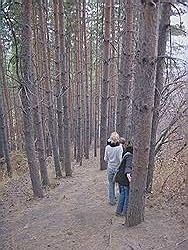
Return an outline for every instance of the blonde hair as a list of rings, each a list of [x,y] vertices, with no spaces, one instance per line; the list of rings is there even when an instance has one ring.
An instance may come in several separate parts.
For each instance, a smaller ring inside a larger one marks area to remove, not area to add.
[[[110,141],[113,143],[115,143],[119,142],[119,134],[116,132],[112,132],[110,137]]]

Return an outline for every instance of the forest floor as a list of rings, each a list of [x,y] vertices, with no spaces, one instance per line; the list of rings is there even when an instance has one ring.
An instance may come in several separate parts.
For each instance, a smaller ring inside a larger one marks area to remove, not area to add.
[[[107,194],[107,188],[106,171],[100,171],[99,166],[98,159],[94,158],[92,159],[83,161],[83,166],[79,166],[73,163],[73,177],[65,178],[53,182],[54,187],[45,192],[45,197],[42,199],[33,199],[32,194],[30,180],[27,171],[20,175],[16,175],[10,180],[6,180],[0,183],[0,249],[7,250],[13,249],[26,250],[44,250],[48,249],[71,250],[151,250],[187,250],[188,242],[185,232],[186,223],[185,206],[183,201],[185,197],[178,197],[172,200],[164,199],[163,195],[153,194],[146,199],[145,221],[137,226],[129,228],[123,224],[124,218],[115,216],[115,206],[108,205]]]

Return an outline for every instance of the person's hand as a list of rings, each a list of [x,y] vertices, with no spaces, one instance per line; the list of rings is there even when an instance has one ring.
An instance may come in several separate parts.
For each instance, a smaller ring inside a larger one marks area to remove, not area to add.
[[[127,173],[127,177],[129,181],[130,183],[131,181],[131,174],[129,173]]]

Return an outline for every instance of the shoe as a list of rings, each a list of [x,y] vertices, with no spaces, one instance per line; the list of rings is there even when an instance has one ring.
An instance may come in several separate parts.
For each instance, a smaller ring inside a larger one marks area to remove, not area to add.
[[[111,205],[115,205],[116,203],[116,201],[110,201],[109,204]]]
[[[122,216],[127,217],[127,213],[122,213]]]
[[[122,213],[116,212],[115,215],[119,217],[122,217],[124,215]]]
[[[125,226],[127,225],[127,222],[126,217],[124,223],[121,224]]]
[[[121,224],[125,226],[127,225],[127,213],[126,213],[124,214],[123,215],[124,219],[125,217],[124,223]]]

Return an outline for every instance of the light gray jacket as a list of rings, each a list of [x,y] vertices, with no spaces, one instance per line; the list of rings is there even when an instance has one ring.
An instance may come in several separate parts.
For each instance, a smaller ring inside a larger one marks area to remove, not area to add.
[[[122,145],[114,146],[107,145],[105,148],[104,160],[108,163],[108,170],[113,170],[113,171],[117,169],[122,159],[122,155],[123,151]]]

